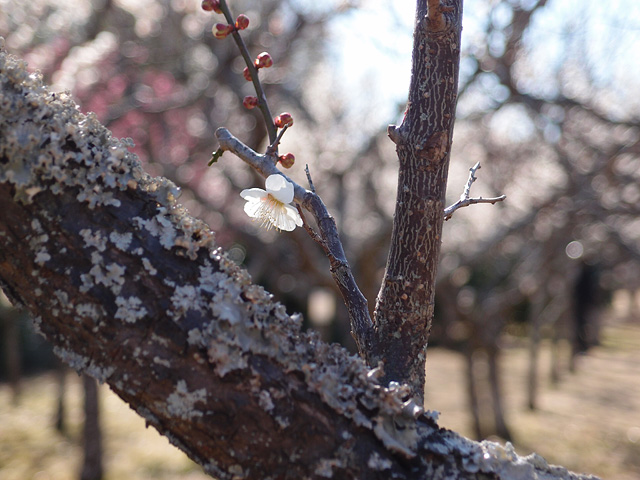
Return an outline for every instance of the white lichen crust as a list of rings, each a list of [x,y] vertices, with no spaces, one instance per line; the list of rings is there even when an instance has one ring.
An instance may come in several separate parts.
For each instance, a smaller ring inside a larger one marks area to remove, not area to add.
[[[487,442],[477,443],[438,428],[434,415],[412,401],[405,385],[380,386],[381,370],[371,370],[339,346],[322,343],[314,332],[302,333],[300,316],[292,316],[215,245],[213,233],[176,203],[178,189],[168,180],[150,178],[127,148],[130,143],[119,141],[91,115],[81,114],[67,93],[49,93],[38,74],[29,74],[24,63],[0,51],[0,202],[11,193],[14,208],[41,214],[31,221],[0,230],[4,247],[33,253],[25,265],[12,267],[11,273],[22,268],[41,295],[31,294],[27,285],[12,286],[13,297],[27,306],[38,319],[37,326],[55,345],[58,355],[73,367],[106,382],[149,422],[210,472],[221,479],[274,478],[577,478],[536,456],[518,457],[512,449]],[[49,205],[56,200],[73,211],[74,219],[66,218]],[[0,251],[0,278],[4,283],[2,265],[27,256],[4,257]],[[25,243],[9,238],[18,227],[24,229]]]

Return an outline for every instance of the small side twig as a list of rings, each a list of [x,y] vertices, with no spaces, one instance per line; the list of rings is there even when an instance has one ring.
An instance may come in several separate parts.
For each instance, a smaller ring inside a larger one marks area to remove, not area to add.
[[[457,209],[465,207],[473,204],[486,203],[494,204],[503,200],[506,199],[506,195],[495,197],[486,198],[480,197],[470,198],[470,188],[477,178],[475,174],[481,167],[480,162],[477,162],[474,166],[469,169],[470,173],[462,194],[459,200],[450,206],[444,209],[444,221],[449,220]]]
[[[311,191],[315,194],[316,192],[311,176],[308,164],[305,164],[305,171],[309,185]]]
[[[302,219],[303,227],[309,236],[322,248],[329,260],[332,266],[335,264],[340,263],[333,254],[327,244],[315,230],[311,226],[307,221],[305,216],[303,210],[299,204],[296,204],[296,207]]]
[[[279,132],[275,140],[267,147],[266,152],[267,155],[277,157],[277,153],[279,144],[284,134],[289,127],[289,125],[284,125],[282,129]],[[276,162],[274,163],[277,163],[277,159],[276,157]]]

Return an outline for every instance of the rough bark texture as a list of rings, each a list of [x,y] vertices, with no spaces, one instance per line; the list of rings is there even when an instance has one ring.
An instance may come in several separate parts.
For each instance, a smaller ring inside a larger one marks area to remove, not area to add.
[[[407,111],[400,127],[389,126],[389,136],[396,143],[399,162],[399,173],[396,205],[390,250],[385,274],[374,315],[377,337],[374,341],[374,356],[382,360],[385,366],[386,379],[409,383],[415,396],[423,397],[427,342],[434,310],[435,281],[440,249],[446,184],[457,96],[462,10],[462,0],[448,2],[430,1],[418,1],[414,38],[412,76]]]
[[[73,368],[106,383],[148,422],[212,474],[222,479],[387,478],[421,479],[458,478],[582,478],[560,467],[549,466],[540,456],[518,457],[512,448],[489,442],[475,443],[438,427],[433,416],[414,403],[406,387],[384,388],[377,381],[378,372],[368,370],[361,360],[300,331],[301,320],[290,315],[216,247],[213,233],[175,203],[176,190],[168,180],[148,178],[137,161],[93,116],[83,116],[67,96],[47,92],[37,75],[28,75],[24,64],[0,51],[0,281],[9,297],[29,310],[37,327],[54,344],[57,354]]]

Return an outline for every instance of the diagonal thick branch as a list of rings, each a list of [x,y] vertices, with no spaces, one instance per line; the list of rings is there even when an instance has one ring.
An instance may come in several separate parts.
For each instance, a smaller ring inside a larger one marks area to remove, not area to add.
[[[296,204],[310,212],[313,216],[318,227],[321,243],[330,261],[330,269],[333,278],[343,298],[348,311],[353,335],[360,354],[365,360],[369,360],[370,342],[373,326],[369,313],[367,300],[358,288],[342,246],[335,221],[328,211],[321,198],[314,192],[307,190],[283,174],[276,166],[270,156],[257,153],[231,134],[226,128],[220,127],[216,132],[220,150],[231,152],[244,161],[265,178],[275,174],[281,175],[294,185],[294,200]]]

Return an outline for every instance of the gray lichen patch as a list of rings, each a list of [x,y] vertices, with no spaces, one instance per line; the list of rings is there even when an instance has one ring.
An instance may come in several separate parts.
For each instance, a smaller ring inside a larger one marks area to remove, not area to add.
[[[106,250],[107,238],[99,231],[93,231],[90,229],[81,229],[79,232],[83,238],[86,247],[93,248],[97,249],[99,252],[103,252]]]
[[[54,349],[54,353],[64,362],[77,371],[88,375],[103,383],[115,372],[115,368],[111,366],[102,367],[93,362],[92,362],[90,358],[80,355],[71,350],[56,346]]]
[[[109,235],[109,239],[119,250],[123,251],[127,251],[132,240],[133,236],[131,232],[120,233],[115,231],[111,231]]]
[[[115,318],[123,320],[124,322],[133,323],[147,315],[147,309],[142,305],[142,300],[134,296],[126,298],[118,296],[115,300],[118,310],[116,311]]]
[[[206,392],[205,388],[189,391],[186,382],[183,380],[179,380],[177,384],[174,392],[170,394],[167,400],[167,409],[171,415],[184,419],[191,419],[195,417],[200,417],[204,414],[195,408],[196,404],[199,403],[205,402],[206,398]]]

